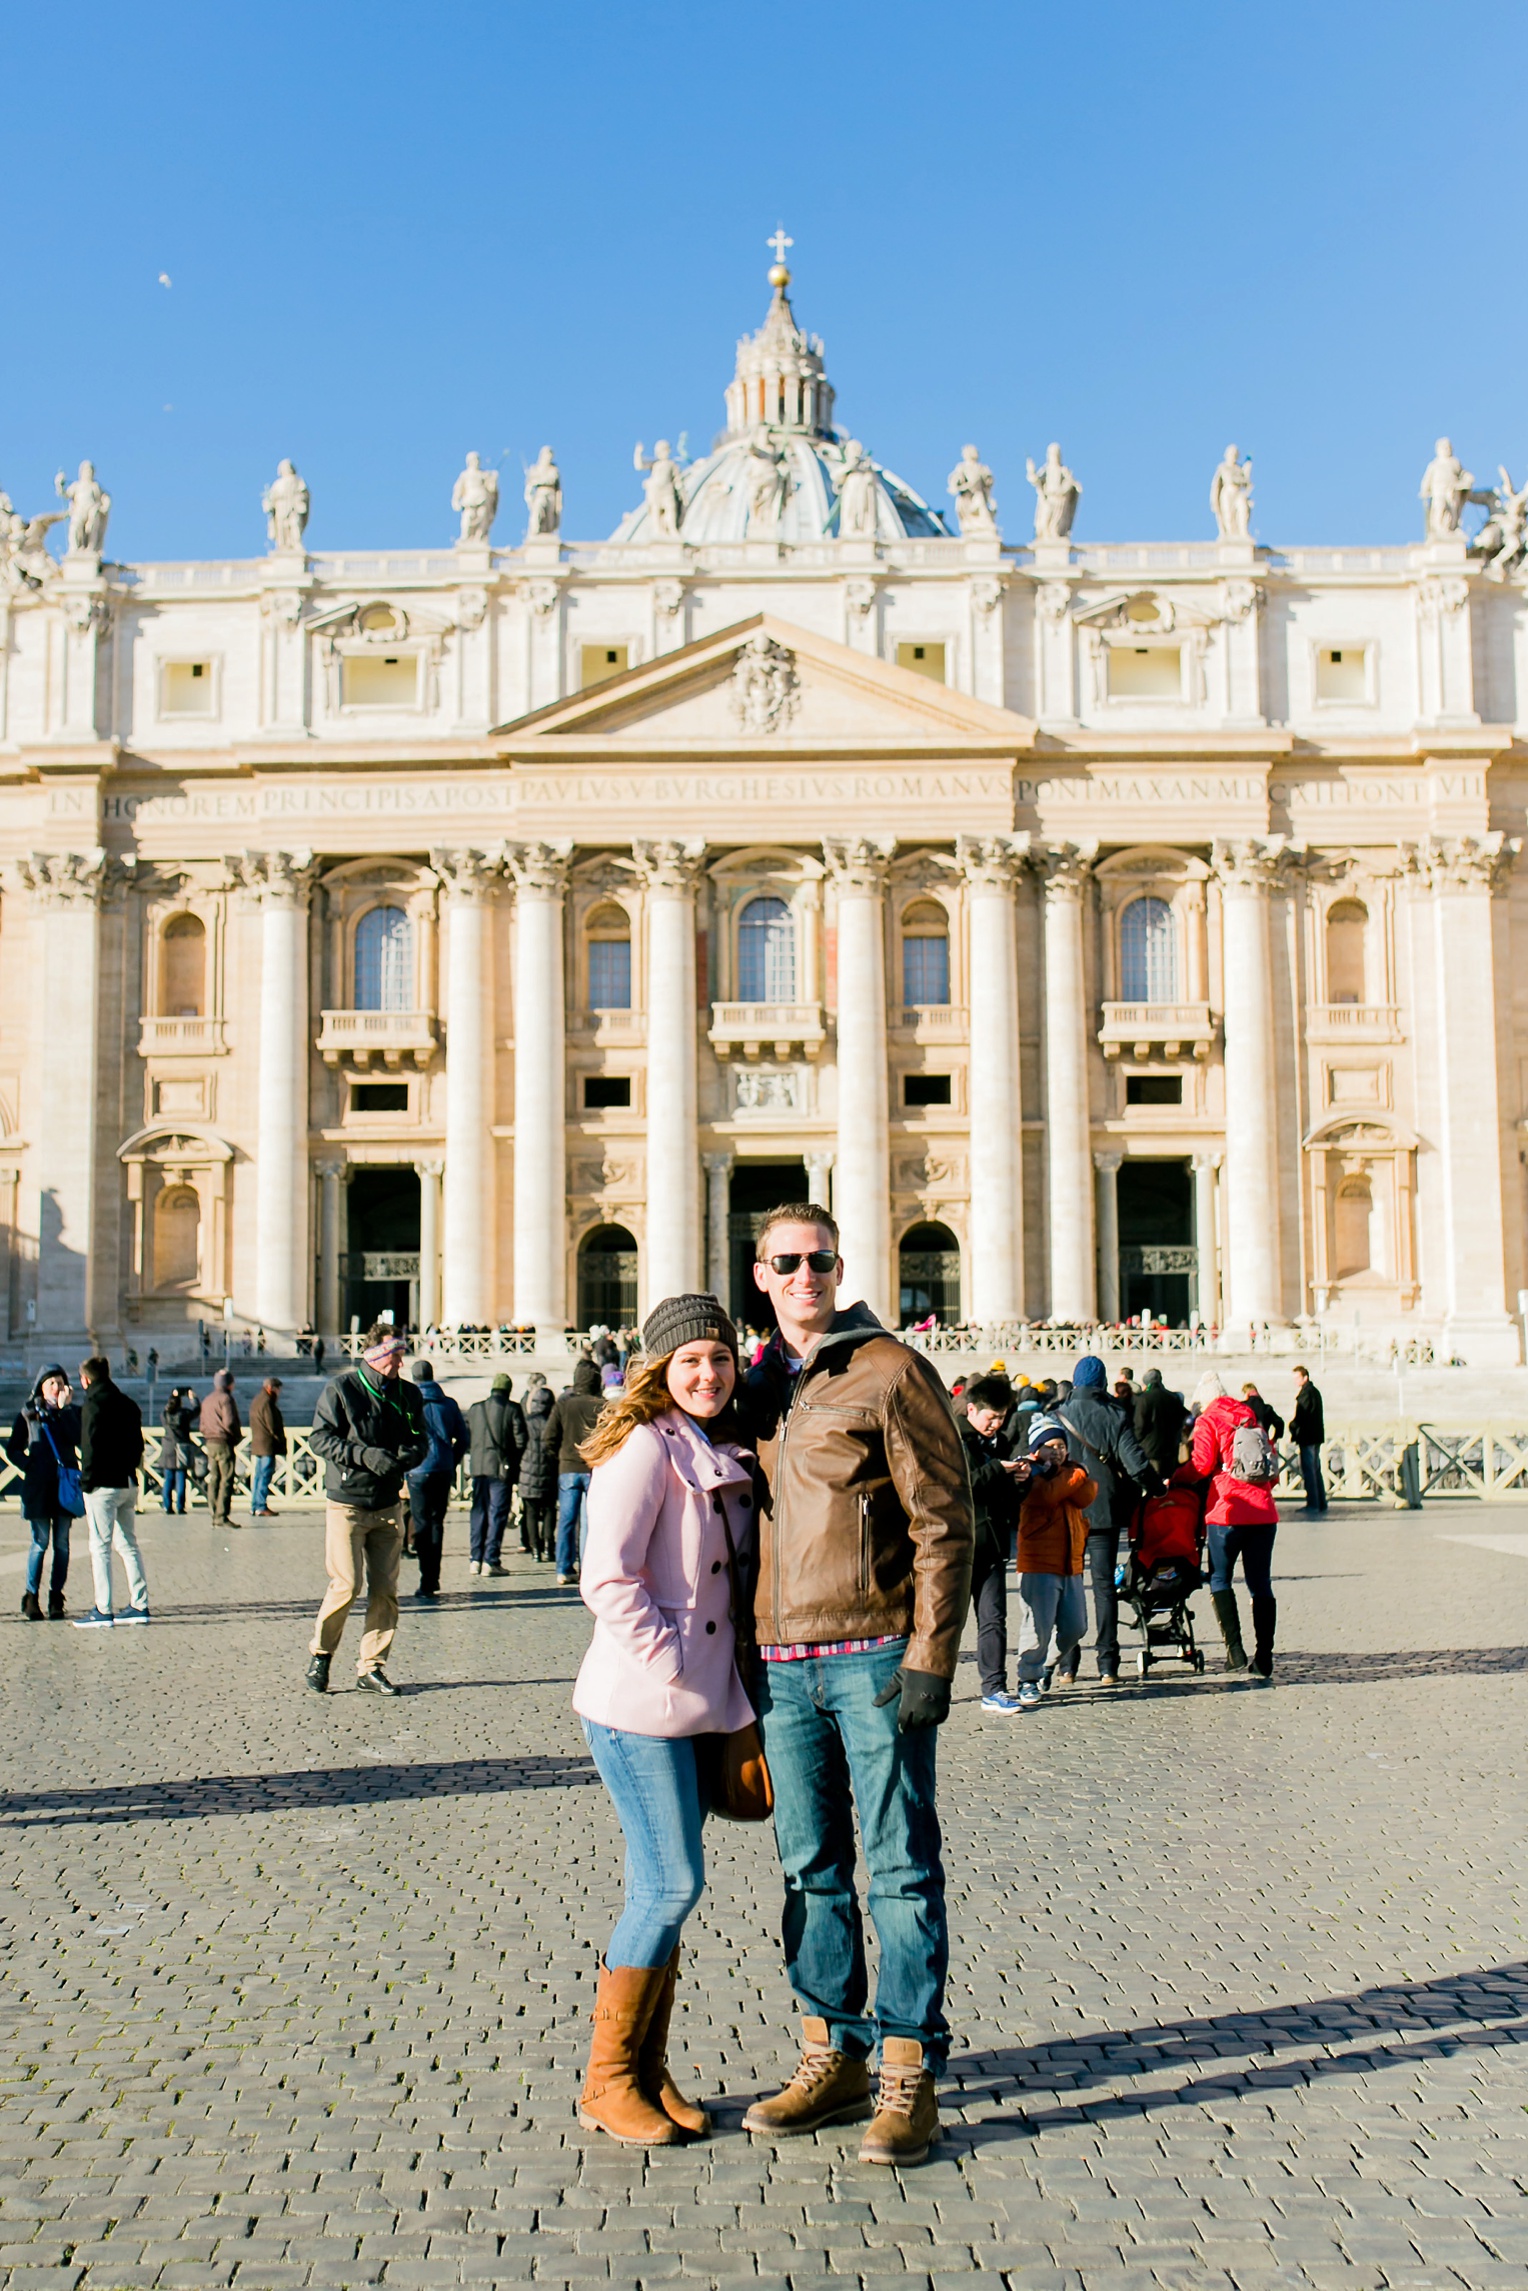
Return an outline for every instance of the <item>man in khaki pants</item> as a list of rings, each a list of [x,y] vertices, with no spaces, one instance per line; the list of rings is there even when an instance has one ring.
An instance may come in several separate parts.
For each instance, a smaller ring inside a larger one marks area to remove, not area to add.
[[[331,1662],[365,1572],[367,1607],[358,1663],[358,1689],[392,1695],[399,1691],[383,1668],[398,1622],[397,1586],[403,1534],[401,1493],[405,1475],[423,1460],[429,1444],[418,1388],[400,1380],[406,1345],[390,1326],[378,1323],[370,1332],[361,1362],[329,1383],[315,1413],[310,1447],[325,1462],[326,1514],[325,1560],[330,1582],[317,1617],[306,1678],[309,1688],[327,1692]]]

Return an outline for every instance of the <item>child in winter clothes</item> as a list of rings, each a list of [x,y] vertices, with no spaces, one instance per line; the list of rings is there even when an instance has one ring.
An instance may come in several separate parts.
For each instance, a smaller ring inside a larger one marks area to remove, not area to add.
[[[1020,1709],[1033,1709],[1041,1699],[1040,1677],[1046,1666],[1067,1665],[1086,1633],[1087,1621],[1082,1575],[1089,1523],[1087,1508],[1097,1496],[1096,1482],[1079,1466],[1070,1461],[1065,1427],[1053,1416],[1039,1415],[1031,1421],[1029,1467],[1019,1519],[1017,1554],[1022,1619],[1018,1660]]]

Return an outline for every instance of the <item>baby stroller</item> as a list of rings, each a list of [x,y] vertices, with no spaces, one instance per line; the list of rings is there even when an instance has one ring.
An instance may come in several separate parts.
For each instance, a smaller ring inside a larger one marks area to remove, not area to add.
[[[1207,1579],[1202,1566],[1205,1541],[1205,1483],[1195,1482],[1181,1466],[1162,1493],[1142,1501],[1129,1531],[1127,1557],[1120,1571],[1120,1595],[1131,1611],[1144,1642],[1136,1654],[1137,1673],[1142,1679],[1169,1650],[1196,1673],[1205,1670],[1205,1656],[1195,1643],[1190,1597]]]

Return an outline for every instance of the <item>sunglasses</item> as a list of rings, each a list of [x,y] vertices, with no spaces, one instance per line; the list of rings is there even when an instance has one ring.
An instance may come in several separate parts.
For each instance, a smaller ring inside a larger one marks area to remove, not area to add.
[[[771,1256],[767,1261],[770,1268],[775,1274],[784,1277],[793,1274],[804,1262],[813,1273],[825,1274],[835,1270],[838,1261],[836,1250],[828,1249],[799,1253],[782,1253]]]

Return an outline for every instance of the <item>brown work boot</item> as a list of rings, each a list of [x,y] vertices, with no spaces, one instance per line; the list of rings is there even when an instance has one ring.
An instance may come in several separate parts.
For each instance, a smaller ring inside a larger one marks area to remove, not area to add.
[[[648,2027],[639,2047],[637,2069],[639,2085],[645,2097],[661,2109],[668,2119],[687,2135],[699,2137],[710,2132],[713,2126],[708,2111],[681,2096],[667,2067],[667,2040],[677,1984],[680,1950],[677,1944],[663,1975],[663,1979]]]
[[[792,2078],[778,2095],[754,2103],[745,2114],[742,2125],[750,2131],[778,2136],[811,2133],[823,2125],[864,2120],[872,2114],[869,2065],[864,2059],[853,2059],[830,2045],[827,2021],[819,2017],[805,2016],[802,2023],[803,2041],[802,2057]]]
[[[667,1968],[602,1967],[598,1981],[589,2064],[579,2106],[579,2120],[586,2128],[602,2130],[621,2143],[647,2146],[673,2144],[680,2138],[679,2127],[644,2094],[638,2080],[638,2052],[667,1976]]]
[[[925,2067],[922,2046],[915,2039],[883,2039],[877,2111],[860,2147],[859,2162],[909,2167],[923,2162],[941,2131],[933,2073]]]

